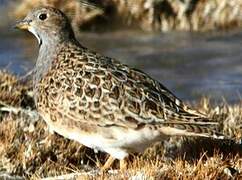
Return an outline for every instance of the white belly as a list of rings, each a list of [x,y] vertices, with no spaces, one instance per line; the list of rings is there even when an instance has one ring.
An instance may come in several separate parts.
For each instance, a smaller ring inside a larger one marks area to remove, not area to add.
[[[159,131],[153,131],[147,128],[140,130],[124,130],[120,128],[114,127],[109,127],[109,132],[113,138],[110,138],[110,136],[106,137],[101,131],[100,134],[90,134],[82,133],[75,131],[66,133],[65,135],[60,132],[57,131],[59,130],[54,130],[58,133],[61,134],[66,137],[77,141],[86,146],[95,150],[103,151],[108,153],[112,156],[118,159],[123,159],[128,156],[129,153],[136,152],[142,152],[148,147],[155,142],[159,140],[165,139],[167,136],[161,136]]]
[[[156,141],[160,141],[168,137],[159,131],[155,131],[148,128],[147,127],[142,129],[137,130],[124,128],[115,126],[105,127],[100,127],[96,133],[88,132],[82,132],[79,128],[69,129],[66,127],[58,127],[59,124],[49,123],[48,119],[45,119],[50,129],[63,136],[69,139],[75,140],[84,145],[95,150],[103,151],[108,153],[115,158],[119,159],[123,159],[133,152],[142,152],[148,147]]]

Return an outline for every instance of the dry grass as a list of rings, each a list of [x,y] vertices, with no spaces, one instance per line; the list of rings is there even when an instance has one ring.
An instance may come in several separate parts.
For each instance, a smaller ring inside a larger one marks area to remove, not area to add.
[[[185,31],[183,30],[203,31],[207,30],[222,29],[234,27],[241,27],[242,23],[242,1],[238,0],[182,0],[134,0],[130,1],[124,0],[104,0],[100,1],[96,0],[70,0],[66,1],[62,0],[18,0],[17,6],[15,2],[14,7],[15,17],[19,18],[25,16],[28,11],[34,7],[41,5],[46,5],[46,4],[60,8],[68,14],[72,20],[73,24],[76,29],[80,28],[99,28],[108,30],[115,25],[119,29],[121,24],[127,26],[133,26],[138,27],[144,30],[156,30],[161,31],[180,30]],[[96,3],[94,8],[93,3],[91,6],[84,2],[92,2]]]
[[[0,100],[4,102],[9,105],[13,105],[20,106],[20,105],[25,106],[26,94],[29,89],[27,85],[23,85],[19,83],[16,77],[4,71],[0,71]]]
[[[103,173],[99,172],[96,163],[99,161],[104,164],[106,158],[106,154],[102,153],[95,154],[93,151],[73,141],[70,141],[56,134],[50,134],[43,120],[39,118],[32,105],[31,98],[21,95],[22,89],[29,91],[28,85],[24,85],[18,82],[16,77],[5,72],[1,72],[0,81],[0,175],[0,179],[2,176],[2,172],[11,176],[15,175],[26,178],[35,179],[46,177],[63,175],[66,180],[75,174],[77,179],[127,179],[131,178],[150,179],[225,179],[234,178],[238,179],[242,178],[241,172],[242,166],[242,160],[241,156],[242,150],[242,146],[239,141],[241,138],[241,127],[242,117],[241,104],[233,105],[224,104],[217,106],[211,106],[209,102],[206,98],[196,105],[199,110],[205,112],[210,117],[221,123],[220,130],[232,139],[224,140],[215,140],[203,138],[196,139],[175,137],[166,142],[156,144],[141,155],[136,155],[130,158],[128,169],[123,172],[114,170]],[[25,104],[21,104],[24,98]],[[25,105],[29,102],[29,106]],[[114,167],[116,169],[117,163]]]

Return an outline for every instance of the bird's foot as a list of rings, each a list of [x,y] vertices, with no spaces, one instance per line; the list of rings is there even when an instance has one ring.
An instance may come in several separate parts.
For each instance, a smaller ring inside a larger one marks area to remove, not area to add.
[[[120,159],[120,170],[123,171],[127,170],[127,166],[128,164],[126,159],[122,159],[121,161]]]
[[[114,158],[111,156],[110,155],[108,159],[102,167],[101,166],[101,171],[105,171],[111,167],[115,159],[116,158]]]

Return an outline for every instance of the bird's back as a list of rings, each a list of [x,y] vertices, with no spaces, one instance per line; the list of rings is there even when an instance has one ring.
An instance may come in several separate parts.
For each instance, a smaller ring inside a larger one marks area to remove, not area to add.
[[[157,129],[164,127],[176,129],[184,131],[184,136],[186,132],[210,135],[213,134],[216,123],[211,122],[198,112],[189,109],[184,104],[162,85],[158,82],[139,70],[133,69],[111,58],[106,57],[82,47],[75,43],[69,43],[57,53],[48,72],[42,78],[37,86],[38,95],[37,106],[40,112],[44,114],[49,114],[49,122],[54,122],[61,121],[61,124],[70,128],[73,126],[85,129],[101,126],[105,127],[118,126],[127,128],[138,129],[148,126],[151,128]]]

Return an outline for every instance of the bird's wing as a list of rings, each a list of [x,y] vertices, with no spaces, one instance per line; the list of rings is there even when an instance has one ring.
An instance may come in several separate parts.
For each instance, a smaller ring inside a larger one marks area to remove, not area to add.
[[[60,91],[54,92],[54,96],[49,95],[52,99],[52,103],[56,111],[65,112],[65,116],[69,119],[82,123],[95,124],[99,126],[110,126],[114,125],[128,127],[137,128],[144,125],[160,125],[184,128],[185,126],[190,127],[196,125],[213,125],[217,123],[211,122],[198,112],[190,110],[177,98],[173,94],[157,81],[153,79],[143,72],[133,69],[114,60],[86,50],[78,51],[71,51],[69,54],[65,52],[65,56],[63,61],[52,68],[64,69],[50,76],[57,78],[52,78],[52,84],[58,84],[59,88],[54,88]],[[49,91],[54,91],[51,85]]]

